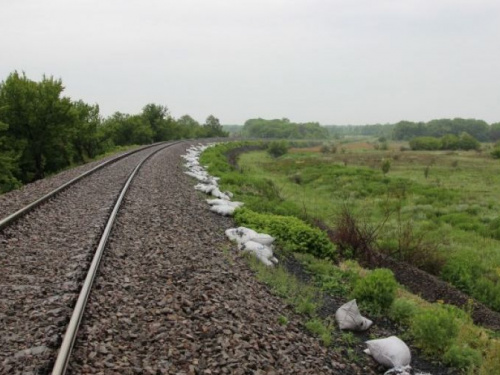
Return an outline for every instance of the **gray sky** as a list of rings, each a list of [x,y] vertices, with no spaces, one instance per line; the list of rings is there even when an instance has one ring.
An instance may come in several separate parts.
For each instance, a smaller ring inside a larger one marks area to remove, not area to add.
[[[25,71],[29,78],[39,80],[44,73],[62,79],[70,98],[99,104],[103,115],[109,115],[116,111],[137,114],[146,103],[166,104],[175,118],[188,113],[200,122],[213,113],[224,124],[241,123],[253,117],[274,118],[287,117],[296,122],[317,121],[323,124],[358,124],[395,122],[401,120],[426,121],[434,118],[453,117],[480,118],[490,122],[500,121],[500,0],[176,0],[0,0],[0,80],[4,80],[13,70]]]

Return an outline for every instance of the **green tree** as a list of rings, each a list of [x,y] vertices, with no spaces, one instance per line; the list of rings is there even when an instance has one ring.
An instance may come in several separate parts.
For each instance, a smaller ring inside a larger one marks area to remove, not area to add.
[[[223,128],[220,123],[218,118],[217,118],[212,115],[211,115],[209,116],[208,116],[203,127],[205,131],[205,137],[209,138],[212,137],[227,137],[228,133],[223,130]]]
[[[153,141],[156,142],[164,141],[181,138],[179,133],[177,129],[177,125],[173,118],[170,115],[167,107],[165,106],[154,104],[148,104],[142,108],[142,115],[144,119],[148,122],[152,130],[153,134]]]
[[[283,140],[278,140],[280,141],[273,141],[268,144],[267,151],[272,157],[276,158],[281,156],[287,153],[288,151],[288,146],[289,148],[288,142]]]
[[[153,142],[153,131],[147,120],[141,115],[129,115],[117,112],[103,122],[103,126],[106,128],[104,132],[112,141],[112,145],[121,146],[137,144],[147,144]]]
[[[500,140],[500,122],[495,123],[491,124],[490,129],[490,140],[493,142]]]
[[[75,112],[76,124],[72,142],[75,150],[75,154],[76,161],[82,163],[97,156],[100,150],[97,132],[101,122],[98,105],[89,105],[80,100],[73,103],[73,111]]]
[[[479,150],[481,146],[479,141],[469,134],[465,132],[462,132],[459,138],[458,147],[459,149],[466,150]]]
[[[8,146],[8,142],[6,142],[6,137],[5,135],[8,128],[8,125],[0,122],[0,193],[2,193],[11,190],[20,186],[20,182],[15,178],[14,173],[16,169],[16,158],[12,149]]]
[[[385,176],[389,171],[391,167],[391,161],[388,159],[384,159],[382,162],[381,169],[384,175]]]
[[[183,115],[176,121],[178,130],[180,137],[178,138],[198,138],[204,136],[200,133],[202,132],[201,125],[189,115]]]
[[[0,121],[9,125],[7,133],[7,140],[19,156],[19,178],[24,182],[29,182],[35,179],[42,178],[48,172],[54,172],[72,163],[73,153],[71,140],[76,122],[75,114],[72,110],[72,104],[69,98],[60,96],[64,89],[61,80],[57,80],[52,77],[45,77],[39,82],[33,81],[15,71],[5,81],[0,84],[0,107],[7,107],[0,114]]]

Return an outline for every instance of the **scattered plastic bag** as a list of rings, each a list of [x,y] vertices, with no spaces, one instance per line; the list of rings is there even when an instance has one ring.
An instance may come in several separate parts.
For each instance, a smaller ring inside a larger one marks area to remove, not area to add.
[[[196,191],[197,190],[203,192],[207,194],[210,194],[216,187],[215,185],[205,184],[201,183],[199,184],[198,184],[194,187]]]
[[[226,230],[226,235],[230,240],[235,241],[240,245],[241,245],[248,241],[253,241],[259,243],[263,245],[269,246],[273,243],[275,239],[271,236],[267,234],[262,233],[258,233],[251,229],[243,227],[233,228]]]
[[[388,368],[392,368],[385,374],[395,373],[404,374],[409,374],[411,358],[411,354],[409,348],[402,340],[395,336],[391,336],[387,338],[365,341],[368,348],[363,351],[370,355],[380,364]]]
[[[360,313],[355,299],[350,301],[338,308],[335,314],[336,321],[338,322],[340,329],[345,330],[360,331],[364,331],[368,329],[373,323],[372,321],[362,316]]]
[[[223,216],[232,216],[237,207],[236,206],[224,205],[215,205],[210,207],[210,211],[214,212]]]
[[[278,261],[273,255],[273,251],[269,247],[253,241],[246,241],[242,246],[241,250],[244,252],[249,252],[256,256],[261,262],[268,266],[272,266],[278,263]]]
[[[213,206],[218,205],[226,205],[230,206],[239,207],[243,206],[245,204],[243,202],[231,201],[226,200],[217,198],[219,199],[207,199],[206,201],[209,205]]]

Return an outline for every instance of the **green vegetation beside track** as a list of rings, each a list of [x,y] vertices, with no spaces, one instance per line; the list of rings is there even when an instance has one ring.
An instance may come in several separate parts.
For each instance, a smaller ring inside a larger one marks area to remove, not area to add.
[[[385,150],[375,149],[374,144],[362,142],[337,146],[338,153],[325,153],[318,147],[292,149],[286,154],[277,158],[271,156],[265,151],[256,151],[240,154],[238,166],[228,164],[225,154],[231,149],[249,146],[243,142],[223,144],[207,150],[202,156],[201,163],[207,165],[210,173],[221,178],[220,185],[236,194],[234,199],[245,202],[245,208],[235,214],[237,223],[275,235],[281,252],[295,257],[311,275],[316,289],[345,298],[357,298],[360,305],[372,317],[389,316],[408,333],[403,337],[419,348],[428,356],[468,373],[488,374],[500,371],[500,346],[493,333],[473,325],[468,312],[442,303],[430,304],[411,294],[396,284],[390,270],[366,271],[347,258],[354,256],[355,249],[335,247],[333,252],[324,250],[323,240],[304,240],[292,230],[287,232],[288,225],[313,229],[312,223],[317,219],[333,228],[337,227],[346,209],[374,239],[373,248],[411,262],[442,277],[493,308],[500,310],[499,268],[500,264],[498,229],[499,192],[493,187],[500,182],[500,164],[489,156],[474,152],[400,152],[401,144],[392,144]],[[324,327],[331,327],[329,320],[322,323],[312,312],[308,326],[323,338],[323,342],[330,342]],[[383,174],[381,167],[384,160],[391,160],[390,169]],[[267,269],[265,273],[281,272]],[[264,282],[271,283],[269,274]]]

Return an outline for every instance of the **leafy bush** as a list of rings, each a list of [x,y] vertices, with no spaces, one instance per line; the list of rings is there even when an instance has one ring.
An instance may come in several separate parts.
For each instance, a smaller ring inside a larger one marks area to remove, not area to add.
[[[276,238],[279,245],[288,251],[310,253],[318,257],[334,259],[336,255],[335,249],[325,233],[319,229],[312,227],[296,217],[257,213],[248,209],[245,208],[235,211],[235,221],[240,225],[248,227],[261,232],[267,233]]]
[[[390,308],[389,313],[390,318],[397,322],[405,325],[409,325],[412,319],[416,314],[418,310],[417,304],[413,301],[408,299],[402,298],[396,298]]]
[[[352,297],[358,300],[359,303],[373,313],[378,314],[388,310],[391,306],[396,296],[397,283],[392,272],[387,269],[380,268],[373,271],[364,278],[358,280],[353,290]]]
[[[288,147],[289,147],[287,142],[283,140],[278,140],[280,141],[273,141],[268,144],[268,148],[267,151],[271,156],[276,158],[286,154],[288,151]]]
[[[441,140],[437,138],[433,137],[416,137],[411,140],[410,140],[409,144],[412,150],[440,150],[442,146]]]
[[[468,346],[464,345],[453,344],[446,352],[443,357],[444,362],[449,365],[456,368],[463,369],[468,369],[472,367],[476,367],[480,365],[482,361],[482,357],[479,351]]]
[[[496,159],[500,159],[500,147],[495,147],[491,153],[490,153],[492,157]]]
[[[415,340],[416,344],[426,353],[431,355],[436,354],[444,354],[450,347],[459,332],[459,325],[454,312],[440,306],[433,309],[425,310],[415,316],[412,322],[410,331]]]

